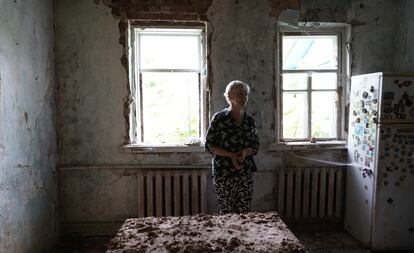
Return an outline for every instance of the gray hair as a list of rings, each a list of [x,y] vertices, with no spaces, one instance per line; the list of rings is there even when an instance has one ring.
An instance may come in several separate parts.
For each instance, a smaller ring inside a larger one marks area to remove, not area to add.
[[[230,82],[229,82],[225,90],[224,95],[227,101],[229,101],[228,99],[230,91],[235,87],[241,86],[246,93],[247,94],[251,93],[250,92],[250,88],[248,84],[244,82],[238,80],[234,80]]]

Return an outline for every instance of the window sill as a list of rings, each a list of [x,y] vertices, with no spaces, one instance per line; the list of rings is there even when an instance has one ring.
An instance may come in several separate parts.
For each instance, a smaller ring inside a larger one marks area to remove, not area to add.
[[[306,142],[284,142],[274,143],[270,145],[269,146],[269,151],[300,150],[318,150],[339,149],[347,149],[347,145],[346,141],[322,141],[314,143]]]
[[[121,151],[128,153],[201,153],[205,152],[204,146],[198,145],[190,146],[192,145],[168,146],[154,146],[146,145],[128,144],[130,145],[125,145],[121,147]]]

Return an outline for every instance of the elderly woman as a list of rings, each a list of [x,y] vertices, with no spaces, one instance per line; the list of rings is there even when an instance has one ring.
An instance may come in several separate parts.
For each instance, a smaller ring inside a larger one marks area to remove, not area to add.
[[[259,142],[255,125],[253,118],[244,111],[248,100],[250,89],[246,83],[237,80],[229,83],[226,88],[224,95],[229,105],[229,107],[219,112],[215,113],[211,121],[206,137],[205,148],[214,155],[212,163],[213,167],[213,181],[218,198],[218,202],[221,214],[228,213],[242,213],[249,212],[250,208],[253,190],[253,172],[257,170],[253,157],[258,152]]]

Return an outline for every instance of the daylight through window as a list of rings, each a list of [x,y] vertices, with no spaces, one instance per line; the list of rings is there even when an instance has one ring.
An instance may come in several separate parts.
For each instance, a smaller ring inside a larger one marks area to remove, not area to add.
[[[281,61],[279,73],[281,85],[280,92],[281,110],[281,139],[286,141],[305,140],[311,138],[328,140],[340,138],[341,106],[341,95],[340,91],[342,86],[341,79],[342,70],[341,39],[341,34],[333,32],[314,32],[282,31],[279,36],[281,45],[280,51]]]
[[[202,28],[155,28],[133,27],[131,31],[133,37],[132,44],[132,64],[134,71],[132,76],[135,93],[135,104],[133,121],[133,138],[137,144],[156,145],[181,145],[193,143],[198,143],[203,133],[204,97],[204,89],[202,68],[205,64],[203,49],[204,33]]]

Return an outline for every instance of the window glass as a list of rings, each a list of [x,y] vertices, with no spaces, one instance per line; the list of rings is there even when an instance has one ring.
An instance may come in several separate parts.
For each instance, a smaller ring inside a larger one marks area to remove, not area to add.
[[[342,132],[342,116],[337,113],[343,113],[342,96],[337,87],[344,85],[338,82],[343,81],[342,75],[343,68],[346,64],[346,56],[343,60],[341,55],[347,51],[340,50],[342,43],[340,39],[345,35],[345,29],[341,29],[334,25],[331,30],[327,24],[321,30],[314,27],[305,27],[281,26],[280,34],[281,46],[279,53],[282,61],[279,68],[280,78],[282,85],[279,89],[282,111],[279,129],[282,130],[278,133],[281,141],[303,141],[313,137],[317,139],[337,139],[342,137],[337,135]]]
[[[179,146],[187,144],[197,145],[201,143],[206,128],[205,115],[205,77],[201,78],[201,65],[206,62],[205,57],[206,41],[204,31],[201,24],[196,27],[183,28],[181,23],[179,28],[169,27],[149,28],[131,26],[130,39],[131,50],[128,55],[131,55],[130,66],[131,72],[131,92],[134,96],[132,102],[133,107],[130,112],[130,137],[132,143],[154,146]]]
[[[336,137],[336,115],[337,107],[336,109],[337,101],[337,97],[336,92],[326,91],[322,91],[320,92],[312,92],[312,115],[311,113],[312,121],[312,131],[311,136],[317,138],[329,138]]]
[[[335,73],[313,73],[312,76],[312,89],[336,89],[337,87],[337,74]]]
[[[199,79],[197,73],[155,73],[142,73],[142,106],[143,132],[144,142],[150,144],[158,143],[165,144],[173,144],[185,143],[190,137],[199,138],[199,110],[200,106],[199,91]]]
[[[306,93],[302,92],[285,92],[283,95],[283,134],[284,138],[306,138],[306,132],[305,130],[307,119]]]
[[[154,34],[142,34],[140,41],[140,64],[142,69],[199,69],[200,67],[199,36],[193,35],[176,35]]]
[[[286,73],[284,74],[283,75],[283,89],[286,90],[303,90],[307,89],[307,81],[308,75],[305,73]]]
[[[283,42],[283,69],[286,70],[315,69],[337,69],[337,64],[338,51],[337,44],[337,36],[282,36]]]

